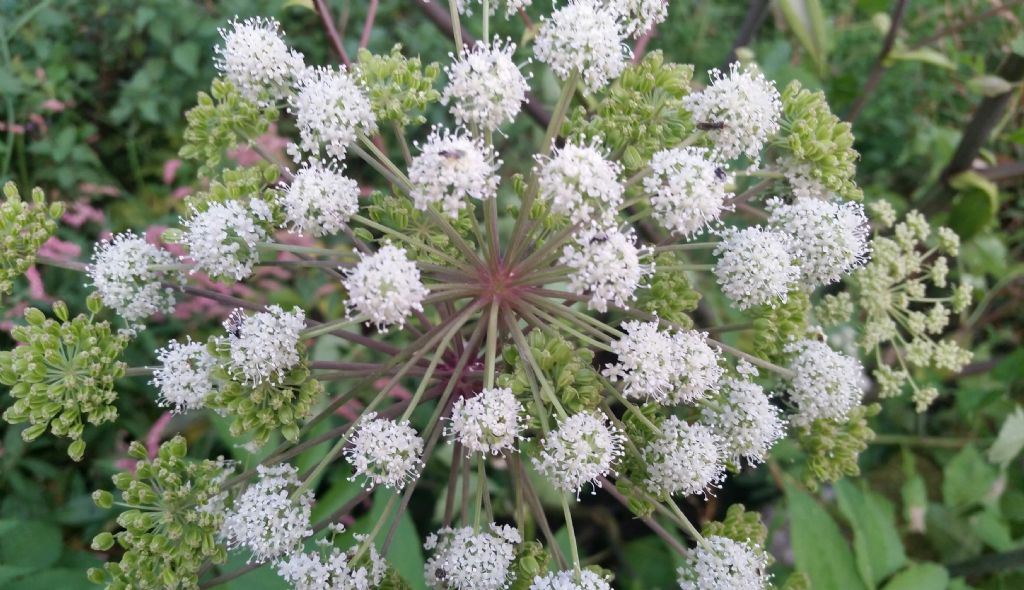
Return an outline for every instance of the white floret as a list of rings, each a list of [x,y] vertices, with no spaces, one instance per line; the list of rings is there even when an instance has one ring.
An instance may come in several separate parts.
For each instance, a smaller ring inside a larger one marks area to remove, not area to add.
[[[585,86],[590,93],[602,88],[621,74],[632,55],[631,51],[623,42],[625,34],[615,11],[595,0],[572,0],[558,9],[547,19],[543,19],[539,32],[534,42],[535,55],[541,61],[548,64],[559,79],[566,80],[575,71],[579,72]]]
[[[467,132],[435,128],[424,144],[420,145],[420,154],[414,157],[409,167],[409,177],[412,187],[410,195],[417,209],[423,210],[436,205],[448,216],[455,218],[466,205],[466,199],[484,200],[495,198],[499,180],[497,170],[501,163],[497,158],[493,148],[484,144],[481,140],[472,138]]]
[[[793,358],[787,367],[796,374],[789,380],[788,393],[799,412],[790,418],[794,424],[806,426],[817,419],[844,420],[851,410],[859,405],[863,396],[863,368],[857,359],[832,350],[827,344],[814,340],[799,340],[786,345],[783,350]]]
[[[708,427],[698,423],[689,424],[676,416],[671,416],[659,425],[660,434],[641,451],[647,470],[647,477],[644,483],[650,493],[656,496],[686,496],[696,494],[707,495],[707,490],[718,486],[726,478],[721,437]]]
[[[185,342],[171,341],[164,348],[157,350],[157,357],[162,365],[154,369],[151,384],[158,388],[159,394],[158,404],[162,407],[172,406],[174,412],[181,413],[203,407],[208,396],[213,392],[215,387],[212,380],[212,372],[217,362],[209,352],[206,345],[200,342],[194,342],[188,337]]]
[[[247,384],[255,385],[267,382],[279,382],[287,371],[298,365],[301,360],[299,349],[301,332],[305,327],[305,312],[297,306],[287,313],[280,306],[270,305],[264,311],[246,317],[237,309],[225,324],[228,335],[220,340],[220,345],[226,346],[230,356],[229,369],[236,379]]]
[[[408,259],[406,250],[385,243],[376,253],[365,255],[354,268],[345,270],[343,284],[348,293],[348,306],[367,318],[367,322],[375,324],[379,330],[392,325],[403,326],[406,318],[414,311],[423,311],[422,302],[429,292],[420,279],[420,272],[415,263]]]
[[[730,228],[722,232],[722,241],[716,246],[714,253],[718,258],[714,271],[724,294],[736,304],[740,310],[760,305],[776,305],[787,300],[788,292],[796,285],[801,271],[794,263],[791,248],[790,239],[786,234],[756,226],[740,230]]]
[[[408,421],[399,422],[379,417],[372,412],[361,417],[345,454],[354,469],[353,480],[364,477],[366,487],[382,486],[400,491],[410,482],[416,479],[420,467],[424,443]]]
[[[513,450],[525,427],[524,422],[525,409],[508,388],[489,388],[470,398],[461,397],[453,404],[448,432],[469,453],[498,454]]]
[[[311,490],[305,489],[296,497],[292,496],[300,485],[297,468],[287,464],[279,464],[274,466],[257,465],[257,480],[246,488],[225,512],[220,534],[229,548],[241,548],[252,552],[248,562],[261,563],[279,558],[300,548],[302,541],[313,533],[310,523],[310,518],[314,496]]]
[[[302,54],[287,47],[279,22],[272,18],[255,17],[240,21],[236,19],[230,23],[230,28],[218,29],[224,43],[215,47],[215,66],[240,92],[242,96],[261,105],[270,105],[275,101],[287,97],[296,78],[305,68]]]
[[[527,79],[512,58],[517,46],[509,41],[503,42],[496,39],[490,44],[480,43],[467,51],[445,68],[449,80],[441,98],[442,103],[450,106],[451,112],[459,125],[476,125],[482,128],[494,130],[501,125],[512,121],[519,112],[529,89]]]
[[[601,149],[600,143],[596,141],[589,145],[568,142],[554,152],[553,156],[545,161],[540,161],[538,174],[539,198],[548,203],[552,213],[568,216],[574,223],[594,222],[609,226],[622,202],[624,188],[619,179],[622,169],[621,164],[607,159]]]
[[[376,119],[365,91],[355,77],[346,71],[323,67],[307,68],[298,81],[296,93],[289,98],[289,111],[295,118],[301,139],[299,147],[302,151],[316,155],[324,151],[330,156],[340,160],[344,159],[349,146],[356,142],[361,135],[370,137],[376,130]],[[292,149],[294,157],[300,155]]]
[[[705,537],[706,544],[699,544],[686,555],[684,566],[678,569],[680,590],[764,590],[768,587],[767,560],[764,552],[747,543],[741,543],[726,537],[716,536]]]
[[[866,261],[868,250],[869,226],[862,205],[851,202],[837,202],[818,199],[799,199],[790,205],[778,198],[767,200],[767,209],[770,215],[768,225],[774,230],[784,232],[791,236],[790,249],[800,270],[801,279],[808,288],[826,285],[836,282]]]
[[[698,147],[685,147],[659,151],[653,155],[649,164],[651,171],[643,180],[644,189],[649,196],[655,219],[663,226],[678,235],[688,238],[715,224],[723,212],[729,209],[724,203],[734,195],[726,190],[726,174],[724,165],[712,159],[712,155],[707,149]]]
[[[256,244],[267,240],[268,234],[256,217],[259,212],[251,205],[257,205],[263,201],[254,200],[249,208],[239,201],[212,202],[205,211],[193,210],[192,216],[184,222],[185,227],[181,240],[188,250],[190,259],[196,263],[193,272],[198,271],[204,272],[215,278],[229,278],[240,282],[252,273],[253,267],[259,260]]]
[[[589,294],[588,307],[600,312],[606,312],[609,304],[625,308],[635,297],[636,290],[641,287],[644,278],[654,272],[653,262],[643,264],[640,257],[651,252],[637,247],[635,233],[630,229],[624,232],[614,228],[589,227],[578,232],[574,237],[574,243],[564,246],[559,262],[570,269],[568,289],[578,295]]]
[[[506,525],[502,526],[491,523],[487,530],[477,531],[472,527],[453,528],[447,527],[427,537],[424,548],[434,553],[424,566],[425,580],[428,586],[437,590],[504,590],[515,576],[511,568],[515,555],[516,546],[521,540],[519,533],[515,528]]]
[[[114,310],[131,325],[142,327],[141,321],[155,314],[172,312],[175,304],[174,287],[163,282],[176,283],[182,282],[181,274],[170,269],[156,270],[151,267],[159,265],[174,265],[176,261],[173,255],[129,231],[115,236],[110,240],[98,244],[86,271],[103,303]]]
[[[278,201],[284,213],[286,226],[294,233],[319,237],[335,234],[344,228],[351,217],[359,211],[359,188],[357,182],[345,176],[333,165],[314,161],[300,168],[285,190],[279,194]]]
[[[534,461],[537,471],[556,488],[562,491],[579,493],[587,483],[600,488],[599,479],[613,473],[614,464],[622,455],[624,435],[602,417],[588,413],[579,413],[568,417],[542,440],[541,449]]]

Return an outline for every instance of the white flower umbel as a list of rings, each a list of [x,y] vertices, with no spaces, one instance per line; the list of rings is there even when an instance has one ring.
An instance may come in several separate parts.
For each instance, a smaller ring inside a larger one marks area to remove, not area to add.
[[[291,312],[285,312],[279,305],[269,305],[266,310],[246,317],[237,309],[225,323],[228,336],[220,342],[225,343],[230,355],[229,369],[235,378],[242,382],[255,385],[262,383],[279,381],[288,370],[298,365],[301,359],[298,348],[302,330],[305,326],[305,312],[300,308],[294,307]]]
[[[726,190],[726,174],[724,165],[712,159],[712,154],[706,148],[694,147],[685,147],[659,151],[652,156],[649,165],[651,173],[643,179],[644,190],[648,194],[655,218],[662,226],[687,239],[717,222],[726,208],[725,201],[733,195]]]
[[[344,228],[352,215],[358,212],[359,188],[357,182],[345,176],[333,165],[313,161],[300,168],[285,190],[278,195],[278,202],[283,210],[287,227],[297,234],[318,237],[335,234]]]
[[[738,467],[741,459],[745,459],[754,466],[764,462],[770,450],[785,434],[784,422],[779,408],[773,405],[761,386],[746,378],[730,377],[722,380],[719,394],[708,399],[702,404],[701,421],[720,436],[723,452],[726,458]]]
[[[794,264],[789,237],[783,233],[756,226],[739,230],[731,227],[722,232],[722,241],[715,247],[714,254],[718,259],[714,269],[718,282],[724,293],[740,310],[760,305],[774,305],[787,300],[787,294],[799,278],[800,269]]]
[[[802,340],[786,344],[784,351],[793,357],[788,367],[796,374],[789,382],[788,393],[799,411],[790,418],[794,424],[805,426],[818,419],[842,420],[862,399],[863,368],[858,360],[835,351],[825,343],[813,340]]]
[[[353,480],[359,477],[364,477],[367,489],[381,485],[399,491],[416,478],[421,462],[424,444],[423,440],[407,421],[398,422],[384,418],[378,418],[376,412],[370,412],[362,417],[357,425],[349,447],[344,452],[354,470]]]
[[[642,456],[648,472],[645,485],[650,493],[656,496],[686,496],[696,494],[705,494],[708,488],[718,486],[725,478],[725,468],[722,453],[722,442],[720,437],[708,427],[698,423],[689,424],[676,416],[671,416],[659,425],[660,434],[642,450]]]
[[[731,63],[728,76],[716,69],[710,71],[711,84],[701,92],[688,95],[684,100],[684,104],[690,111],[696,124],[707,130],[708,135],[723,159],[730,160],[744,154],[756,162],[766,142],[777,132],[782,109],[780,95],[773,82],[768,80],[757,70],[742,67],[737,63]]]
[[[623,43],[624,34],[615,11],[595,0],[571,0],[556,11],[550,17],[544,19],[534,43],[534,51],[537,58],[550,66],[553,72],[559,79],[566,80],[575,71],[579,73],[587,90],[592,93],[602,88],[621,74],[632,54],[629,48]]]
[[[635,37],[639,37],[667,18],[669,0],[604,0],[608,7],[618,13],[626,34]]]
[[[497,454],[513,450],[524,429],[523,419],[525,409],[508,388],[489,388],[470,398],[461,397],[452,405],[450,424],[447,432],[466,449],[466,453]]]
[[[368,562],[357,566],[351,562],[352,553],[358,549],[358,544],[347,552],[335,547],[330,547],[330,553],[325,555],[320,552],[297,552],[277,564],[277,573],[296,590],[368,590],[379,587],[387,571],[387,564],[372,544],[366,554]]]
[[[574,223],[598,222],[604,225],[610,225],[622,203],[624,188],[619,178],[623,168],[619,163],[606,159],[599,142],[595,141],[588,145],[582,145],[569,142],[555,151],[550,159],[538,162],[540,169],[538,173],[539,197],[548,204],[552,213],[568,216]]]
[[[605,578],[591,570],[583,569],[580,573],[580,578],[577,582],[575,571],[569,570],[549,573],[543,576],[536,576],[528,590],[611,590],[611,586]]]
[[[307,68],[298,81],[296,94],[289,98],[289,111],[295,118],[301,139],[300,146],[302,151],[318,155],[322,149],[329,155],[340,160],[344,158],[350,145],[356,142],[360,134],[369,136],[376,131],[376,120],[366,93],[354,77],[347,72],[325,67]]]
[[[612,351],[617,355],[617,361],[604,369],[603,374],[613,381],[624,381],[624,396],[669,405],[693,402],[716,390],[718,382],[724,371],[720,364],[720,357],[717,350],[708,345],[706,333],[689,330],[672,332],[659,330],[657,322],[643,322],[632,320],[622,324],[625,336],[611,344]]]
[[[685,565],[678,569],[680,590],[765,590],[768,586],[767,561],[764,552],[746,543],[741,543],[727,537],[711,536],[705,538],[706,544],[699,544],[685,555]]]
[[[189,251],[188,258],[195,262],[194,271],[204,272],[216,278],[222,277],[240,281],[250,276],[253,267],[259,260],[256,244],[267,239],[267,233],[258,223],[252,211],[239,201],[229,201],[218,203],[211,203],[205,211],[194,211],[191,217],[185,221],[181,242]]]
[[[612,227],[604,229],[592,226],[577,232],[573,243],[565,246],[559,262],[570,269],[568,289],[578,295],[589,294],[588,307],[601,312],[606,312],[609,303],[622,307],[628,307],[628,302],[635,298],[634,292],[641,286],[643,279],[654,271],[653,262],[646,264],[641,263],[641,255],[649,253],[636,247],[636,237],[631,227],[625,232]]]
[[[817,199],[799,199],[790,205],[777,197],[767,200],[767,209],[770,215],[768,225],[774,230],[784,232],[791,236],[790,249],[800,270],[803,283],[810,288],[834,283],[866,261],[868,249],[869,225],[862,206],[857,203],[828,201]]]
[[[419,146],[421,153],[412,160],[408,171],[412,189],[410,194],[416,207],[422,211],[437,204],[444,213],[453,218],[466,206],[465,198],[480,200],[495,198],[499,180],[497,170],[501,163],[496,157],[494,150],[478,139],[474,139],[463,130],[453,131],[435,127],[425,143]]]
[[[797,160],[791,157],[783,157],[780,161],[780,168],[787,182],[794,197],[798,199],[828,199],[831,191],[820,181],[813,176],[811,164]]]
[[[171,341],[164,348],[157,350],[157,357],[162,365],[155,369],[150,383],[158,389],[159,395],[158,404],[162,407],[172,406],[174,412],[180,413],[201,408],[209,394],[213,392],[212,372],[217,362],[208,351],[206,344],[192,341],[188,336],[185,342]]]
[[[181,282],[180,272],[169,270],[152,270],[153,265],[173,265],[177,262],[174,256],[130,231],[113,236],[112,240],[99,242],[86,271],[103,303],[114,310],[131,325],[144,326],[141,321],[156,313],[168,313],[173,311],[175,303],[174,288],[162,285],[162,281]]]
[[[233,20],[227,29],[218,29],[224,43],[215,47],[215,66],[241,93],[243,97],[262,105],[268,105],[289,95],[295,79],[305,68],[302,53],[288,48],[278,22],[272,18],[255,17],[241,21]]]
[[[407,316],[414,311],[423,311],[422,302],[429,292],[421,280],[420,272],[415,263],[408,259],[406,251],[391,244],[386,244],[370,255],[363,254],[361,260],[354,268],[345,270],[343,284],[349,296],[347,305],[369,319],[380,331],[391,325],[403,326]]]
[[[514,527],[497,525],[492,523],[489,530],[475,532],[473,527],[453,528],[447,527],[427,536],[424,548],[434,553],[424,566],[425,580],[428,586],[437,590],[502,590],[508,587],[514,575],[510,568],[515,558],[516,545],[522,541],[518,532]]]
[[[516,45],[510,41],[502,42],[496,38],[491,44],[480,43],[463,53],[460,57],[445,68],[449,80],[441,99],[444,104],[449,105],[452,114],[460,125],[476,125],[482,128],[494,130],[501,125],[512,121],[519,112],[529,89],[527,79],[513,60]]]
[[[559,490],[578,494],[587,483],[600,488],[599,478],[612,474],[614,464],[622,455],[624,435],[602,417],[588,413],[578,413],[567,418],[544,438],[538,455],[534,460],[537,471]]]
[[[296,497],[292,496],[300,485],[297,468],[287,464],[280,464],[273,466],[257,465],[257,481],[247,487],[226,511],[220,533],[229,548],[242,548],[252,552],[249,561],[259,563],[274,560],[298,549],[304,539],[313,533],[310,524],[310,519],[314,495],[308,488]]]

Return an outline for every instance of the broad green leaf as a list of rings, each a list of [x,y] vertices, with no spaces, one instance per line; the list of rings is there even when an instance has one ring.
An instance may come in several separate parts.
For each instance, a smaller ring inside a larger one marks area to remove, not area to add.
[[[884,586],[883,590],[946,590],[949,583],[949,575],[945,568],[937,564],[931,563],[922,563],[912,565],[896,575]]]
[[[956,68],[956,64],[944,54],[932,48],[926,47],[915,49],[896,48],[891,51],[886,58],[887,65],[892,65],[892,61],[916,61],[942,68],[952,70]]]
[[[6,565],[21,566],[36,568],[46,568],[56,563],[60,557],[63,549],[63,541],[60,529],[49,523],[25,520],[27,521],[0,521],[3,525],[0,529],[8,529],[7,533],[0,535],[0,562]],[[13,527],[9,526],[13,522]]]
[[[1014,412],[1008,416],[1001,427],[997,438],[988,451],[987,456],[990,462],[1000,465],[1004,468],[1008,466],[1010,462],[1014,460],[1024,447],[1024,409],[1017,405]]]
[[[22,577],[4,586],[5,590],[71,590],[95,588],[88,580],[83,569],[63,568],[52,568]]]
[[[883,580],[906,564],[906,555],[897,530],[893,504],[882,496],[851,483],[848,479],[837,481],[834,487],[840,510],[847,520],[853,530],[855,557],[858,568],[864,580],[871,588],[875,588]]]
[[[811,496],[792,485],[786,485],[785,492],[796,568],[809,576],[813,588],[855,590],[867,587],[858,572],[854,556],[838,526],[825,509],[818,504]]]
[[[198,74],[199,62],[201,54],[200,46],[196,43],[192,42],[186,42],[176,45],[171,54],[171,62],[178,68],[185,73],[193,76]]]
[[[827,27],[820,0],[780,0],[779,5],[788,25],[814,62],[819,73],[824,73],[827,65],[828,39]]]
[[[217,588],[223,590],[288,590],[290,586],[281,578],[277,575],[272,565],[264,565],[228,583]],[[220,567],[221,572],[229,572],[245,566],[248,554],[242,551],[230,553],[227,563]]]
[[[986,462],[979,451],[972,445],[967,445],[945,465],[942,488],[945,504],[952,509],[962,509],[983,502],[992,489],[997,477],[996,468]]]
[[[950,214],[950,225],[965,241],[969,239],[994,223],[1000,206],[999,193],[995,184],[974,172],[964,172],[953,177],[950,181],[950,185],[958,190]]]
[[[673,561],[666,544],[654,536],[647,536],[626,543],[623,553],[627,570],[621,577],[617,577],[617,581],[624,590],[648,590],[658,588],[668,589],[677,587],[676,581],[677,577]]]
[[[987,545],[997,551],[1004,552],[1013,549],[1015,545],[1009,525],[996,509],[989,508],[969,517],[969,521],[972,531]]]

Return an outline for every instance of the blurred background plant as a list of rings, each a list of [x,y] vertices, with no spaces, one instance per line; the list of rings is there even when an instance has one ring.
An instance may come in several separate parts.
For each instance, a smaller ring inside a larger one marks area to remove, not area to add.
[[[636,56],[659,49],[671,60],[696,64],[695,80],[733,58],[756,62],[782,89],[791,79],[826,94],[833,109],[852,124],[859,153],[858,180],[868,203],[887,201],[896,211],[925,210],[935,224],[949,225],[961,236],[960,255],[951,273],[974,287],[977,303],[951,336],[976,355],[956,380],[937,370],[915,370],[914,381],[944,392],[924,415],[905,400],[877,399],[883,411],[864,417],[877,434],[859,460],[863,478],[812,490],[804,483],[813,458],[797,447],[778,449],[770,467],[736,477],[714,498],[694,500],[689,512],[701,521],[719,518],[736,503],[763,512],[779,585],[797,568],[807,579],[790,579],[787,588],[916,590],[1024,588],[1024,409],[1024,182],[1024,117],[1020,111],[1024,70],[1024,2],[1009,0],[892,1],[740,0],[713,2],[671,1],[668,20],[637,43]],[[75,2],[0,0],[0,181],[42,187],[49,199],[68,202],[60,227],[40,254],[55,258],[75,256],[106,233],[172,220],[178,197],[206,188],[186,184],[195,172],[178,158],[187,111],[213,78],[212,55],[218,28],[236,14],[277,16],[291,33],[290,41],[318,64],[335,58],[316,7],[328,4],[345,53],[354,57],[361,46],[384,55],[397,43],[429,64],[450,52],[445,5],[407,0],[313,2],[309,0],[220,1],[154,0]],[[112,513],[95,507],[89,495],[126,464],[128,441],[143,440],[151,451],[174,433],[184,433],[199,456],[231,452],[226,421],[167,415],[157,406],[151,389],[124,380],[118,384],[120,420],[90,431],[89,451],[104,459],[69,466],[65,450],[44,437],[27,449],[20,436],[22,426],[0,425],[0,588],[90,588],[82,572],[103,561],[89,549],[89,540],[107,525]],[[674,556],[639,523],[622,527],[618,504],[588,500],[575,527],[582,546],[601,538],[615,540],[608,554],[588,554],[593,561],[615,570],[620,588],[676,588]],[[3,348],[26,306],[65,300],[74,313],[85,311],[88,289],[53,268],[32,269],[2,301]],[[195,318],[223,315],[225,308],[184,306],[129,347],[125,360],[140,366],[160,343],[192,328]],[[402,520],[398,537],[410,571],[422,570],[422,554],[412,528],[425,531],[441,506],[424,504]],[[310,300],[312,286],[280,276],[266,276],[260,284],[268,304]],[[357,485],[339,476],[314,510],[327,514],[357,495]],[[272,572],[257,573],[223,587],[278,588],[283,584]],[[553,103],[558,85],[540,74],[533,82],[539,103]],[[381,506],[370,498],[362,503],[353,530],[372,522]],[[522,116],[508,136],[544,131]],[[854,338],[840,327],[829,333],[835,345],[855,346]],[[732,507],[726,526],[744,530],[743,514]],[[271,150],[282,149],[272,129],[259,143]],[[513,34],[516,28],[496,18],[497,34]],[[444,114],[432,105],[422,131]],[[317,463],[313,451],[297,458],[300,466]]]

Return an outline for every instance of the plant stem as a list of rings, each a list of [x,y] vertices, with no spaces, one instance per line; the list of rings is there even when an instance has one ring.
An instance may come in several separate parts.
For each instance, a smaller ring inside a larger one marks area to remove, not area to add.
[[[576,580],[581,582],[581,568],[578,550],[570,508],[564,493],[560,495],[567,532],[570,543],[570,548]]]
[[[338,329],[353,325],[357,325],[368,319],[361,314],[351,318],[344,318],[322,323],[316,326],[307,327],[300,332],[300,338],[305,339],[309,339],[314,338],[328,334]]]
[[[490,303],[490,310],[486,338],[485,362],[484,385],[485,389],[490,389],[494,387],[495,375],[495,369],[497,350],[498,322],[498,316],[500,307],[497,301]]]

